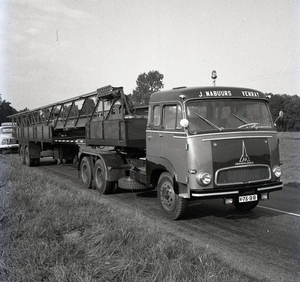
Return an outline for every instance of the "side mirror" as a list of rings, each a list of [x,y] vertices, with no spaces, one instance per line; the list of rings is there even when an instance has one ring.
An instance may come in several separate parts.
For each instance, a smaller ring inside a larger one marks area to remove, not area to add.
[[[284,112],[282,111],[280,111],[278,117],[275,119],[274,124],[276,127],[276,122],[284,116]]]
[[[279,116],[281,119],[284,115],[284,112],[282,111],[279,112]]]

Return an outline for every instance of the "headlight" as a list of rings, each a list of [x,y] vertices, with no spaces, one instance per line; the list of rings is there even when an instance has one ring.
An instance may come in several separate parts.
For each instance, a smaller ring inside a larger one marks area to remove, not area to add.
[[[4,145],[8,144],[8,139],[3,139],[2,141],[2,145]]]
[[[275,176],[275,177],[279,178],[281,176],[282,172],[280,167],[278,166],[274,166],[273,169],[273,173]]]
[[[199,175],[198,175],[196,179],[197,179],[198,184],[203,185],[201,186],[206,186],[210,184],[212,180],[212,177],[210,173],[203,173]]]

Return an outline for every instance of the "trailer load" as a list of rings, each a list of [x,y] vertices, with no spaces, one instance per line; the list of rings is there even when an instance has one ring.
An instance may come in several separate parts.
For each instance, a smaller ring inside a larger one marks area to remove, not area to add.
[[[178,219],[184,216],[190,199],[200,199],[223,198],[225,203],[230,203],[240,210],[249,210],[254,208],[260,200],[269,200],[269,193],[284,188],[280,178],[281,174],[278,137],[270,112],[267,98],[262,92],[250,89],[229,87],[197,87],[189,88],[183,87],[152,93],[148,107],[135,107],[124,93],[122,87],[105,86],[94,92],[36,109],[10,116],[16,125],[16,137],[20,145],[20,161],[28,166],[37,165],[44,151],[51,151],[58,164],[68,161],[77,161],[79,176],[85,188],[96,188],[102,194],[114,193],[118,188],[136,190],[156,189],[159,203],[166,216],[172,219]]]

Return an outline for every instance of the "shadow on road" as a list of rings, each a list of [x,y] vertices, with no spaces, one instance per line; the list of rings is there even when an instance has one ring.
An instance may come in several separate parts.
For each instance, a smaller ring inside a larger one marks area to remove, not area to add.
[[[244,220],[256,220],[260,218],[272,217],[280,215],[273,212],[256,208],[252,210],[243,212],[236,210],[233,205],[224,205],[222,200],[219,199],[215,200],[191,201],[189,204],[188,209],[185,220],[190,220],[203,218],[208,217],[214,217],[226,219],[231,220],[243,219]]]
[[[140,192],[136,194],[137,197],[146,198],[157,198],[157,192],[156,190],[152,190],[150,191],[146,191]]]

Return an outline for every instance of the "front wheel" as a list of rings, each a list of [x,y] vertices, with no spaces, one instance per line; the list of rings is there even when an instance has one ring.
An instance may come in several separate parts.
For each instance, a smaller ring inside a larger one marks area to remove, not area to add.
[[[165,213],[167,217],[173,220],[181,219],[184,215],[187,209],[187,206],[188,200],[179,196],[179,195],[175,193],[174,188],[174,182],[170,174],[170,173],[165,172],[161,174],[161,175],[158,182],[157,193],[159,201],[159,203],[162,209]]]

